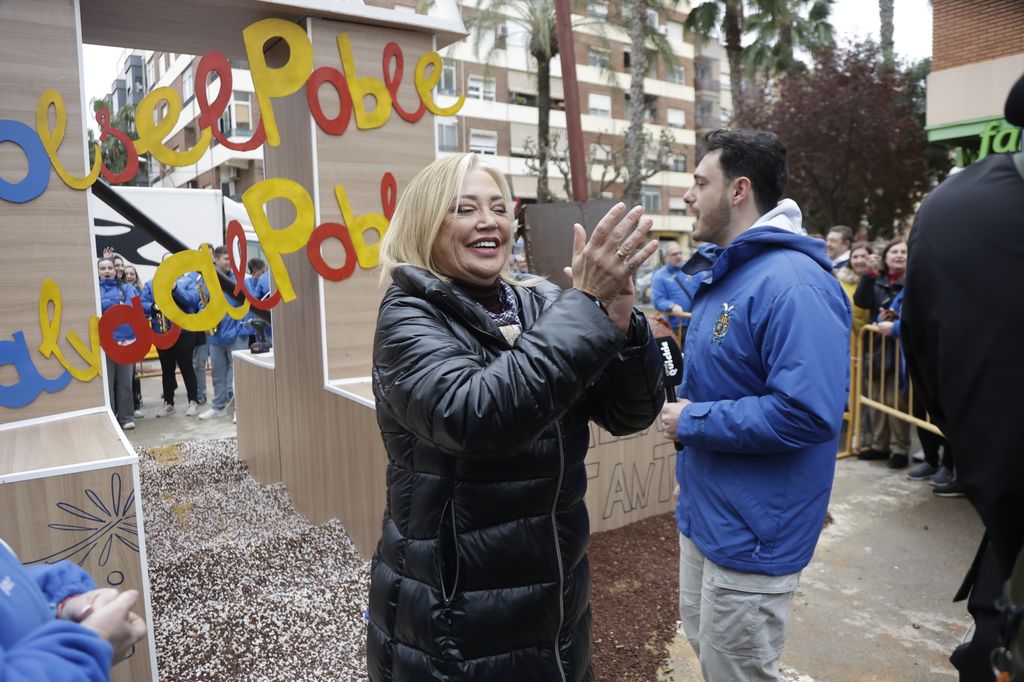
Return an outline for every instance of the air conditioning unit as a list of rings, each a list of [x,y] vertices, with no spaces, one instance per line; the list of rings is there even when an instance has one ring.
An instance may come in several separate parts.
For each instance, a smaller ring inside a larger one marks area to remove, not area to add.
[[[225,166],[222,170],[222,174],[226,179],[231,180],[237,180],[240,176],[240,169],[236,167],[232,166]]]
[[[664,36],[668,36],[668,26],[664,24],[662,24],[656,27],[658,28],[656,29],[658,33]]]

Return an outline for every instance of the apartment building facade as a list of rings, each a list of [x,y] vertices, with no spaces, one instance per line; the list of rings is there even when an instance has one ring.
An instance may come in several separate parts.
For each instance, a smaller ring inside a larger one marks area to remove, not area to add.
[[[466,102],[456,116],[435,119],[437,156],[469,151],[478,153],[506,174],[517,198],[528,204],[536,200],[537,86],[534,63],[528,52],[529,35],[512,17],[488,35],[472,36],[441,51],[444,71],[435,96],[443,106],[465,93]],[[675,56],[674,64],[649,51],[644,107],[647,112],[645,128],[654,142],[648,154],[651,165],[664,130],[672,139],[669,152],[642,188],[642,203],[655,222],[654,231],[664,237],[689,234],[693,218],[687,215],[682,197],[693,182],[692,173],[697,161],[697,131],[721,127],[731,113],[726,61],[718,44],[702,45],[699,52],[683,27],[688,3],[681,3],[672,9],[649,10],[644,18],[651,30],[663,35]],[[629,70],[631,42],[626,32],[613,26],[608,13],[620,11],[617,6],[593,4],[586,16],[574,15],[574,42],[584,142],[592,196],[621,197],[625,177],[612,182],[617,166],[609,158],[609,149],[624,149],[624,137],[629,124]],[[173,168],[151,162],[149,181],[152,186],[220,188],[226,196],[237,198],[264,175],[262,148],[239,153],[213,141],[204,156],[191,166]],[[133,51],[132,58],[137,70],[144,68],[144,91],[168,85],[182,94],[183,110],[167,144],[173,149],[189,149],[196,143],[198,109],[194,96],[197,57],[163,52]],[[551,61],[551,131],[557,160],[548,165],[549,187],[556,198],[568,197],[566,124],[560,59]],[[219,125],[231,139],[248,140],[259,115],[249,72],[244,62],[232,62],[232,99]],[[459,3],[465,17],[476,10],[473,2]]]

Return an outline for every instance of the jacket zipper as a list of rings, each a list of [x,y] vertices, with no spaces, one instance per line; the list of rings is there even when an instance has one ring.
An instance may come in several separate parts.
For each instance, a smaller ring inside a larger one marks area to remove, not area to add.
[[[561,682],[566,682],[565,673],[560,655],[560,634],[564,619],[564,579],[562,558],[560,549],[556,515],[558,499],[564,472],[565,459],[564,454],[561,422],[559,420],[555,422],[558,439],[559,461],[559,470],[554,499],[552,505],[551,517],[554,545],[558,569],[558,611],[559,615],[554,650]]]

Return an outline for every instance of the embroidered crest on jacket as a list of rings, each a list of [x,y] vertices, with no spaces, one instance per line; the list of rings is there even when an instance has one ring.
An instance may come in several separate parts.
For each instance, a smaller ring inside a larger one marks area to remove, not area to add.
[[[722,341],[728,331],[732,314],[736,307],[725,302],[722,302],[722,311],[718,317],[713,328],[713,340],[718,343]]]

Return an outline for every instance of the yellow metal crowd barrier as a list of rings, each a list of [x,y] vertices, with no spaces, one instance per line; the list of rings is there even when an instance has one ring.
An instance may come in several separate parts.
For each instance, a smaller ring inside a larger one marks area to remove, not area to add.
[[[916,416],[911,412],[914,402],[913,387],[906,373],[906,365],[899,339],[881,334],[878,325],[869,324],[862,327],[856,336],[851,355],[851,385],[847,411],[844,415],[845,428],[838,457],[844,457],[856,454],[854,442],[860,440],[863,409],[869,408],[880,414],[890,415],[941,436],[941,431],[927,416],[923,419]],[[857,442],[858,450],[864,444]],[[900,386],[902,374],[904,386]]]

